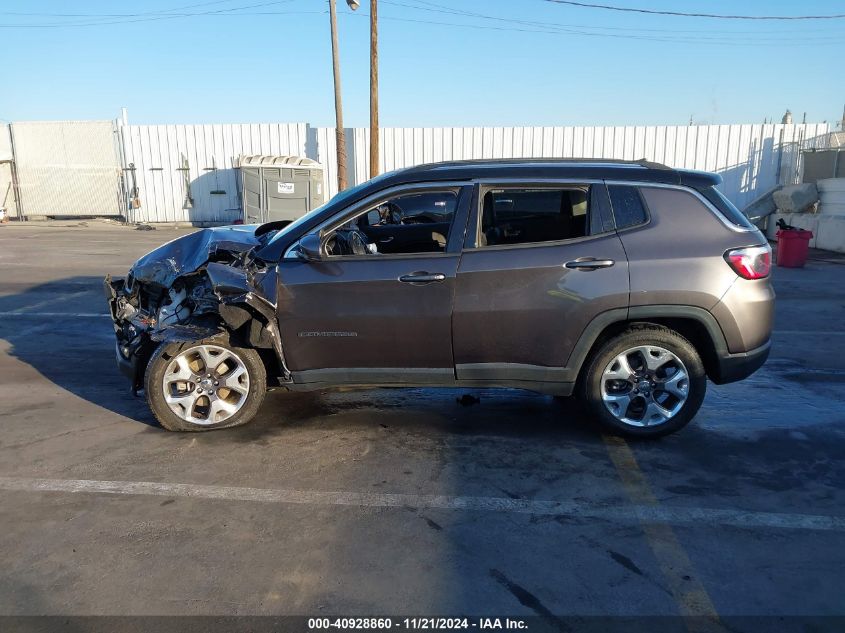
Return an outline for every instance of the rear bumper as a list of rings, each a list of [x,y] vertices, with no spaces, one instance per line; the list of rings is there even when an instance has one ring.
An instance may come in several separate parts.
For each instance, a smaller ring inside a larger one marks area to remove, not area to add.
[[[771,347],[771,340],[748,352],[721,355],[718,359],[716,370],[710,377],[715,384],[723,384],[742,380],[755,372],[765,363],[769,356]]]

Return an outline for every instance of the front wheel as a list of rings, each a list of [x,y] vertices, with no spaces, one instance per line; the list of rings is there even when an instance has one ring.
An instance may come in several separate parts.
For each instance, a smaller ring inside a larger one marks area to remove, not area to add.
[[[244,425],[256,415],[266,392],[266,371],[260,356],[254,349],[232,346],[225,338],[217,337],[203,341],[162,345],[151,357],[145,376],[145,390],[148,404],[162,427],[171,431],[200,431]]]
[[[638,326],[630,329],[604,343],[592,357],[581,385],[581,394],[587,407],[596,419],[610,432],[633,437],[660,437],[681,429],[695,416],[703,401],[706,388],[706,374],[699,354],[686,339],[670,329],[658,326]]]

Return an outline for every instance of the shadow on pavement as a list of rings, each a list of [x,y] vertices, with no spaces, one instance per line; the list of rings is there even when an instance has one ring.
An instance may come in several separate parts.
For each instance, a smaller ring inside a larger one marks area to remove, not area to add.
[[[334,392],[291,393],[282,391],[270,392],[257,418],[244,427],[215,433],[226,440],[253,442],[286,430],[310,426],[318,417],[322,428],[353,428],[376,419],[387,428],[401,422],[402,427],[417,426],[454,435],[466,434],[519,436],[548,439],[556,442],[574,438],[599,440],[599,432],[588,423],[575,403],[569,400],[562,401],[520,390],[472,391],[457,389],[365,389]],[[158,428],[144,398],[132,395],[127,381],[115,366],[113,325],[107,315],[101,277],[77,276],[25,288],[18,293],[0,297],[0,313],[8,315],[0,319],[0,338],[10,343],[9,355],[31,366],[43,376],[68,392],[124,417]],[[467,406],[457,402],[467,393],[481,394],[481,402]],[[438,416],[429,416],[428,412],[437,409]]]
[[[157,425],[144,400],[133,396],[124,377],[117,370],[114,354],[114,334],[111,321],[106,315],[107,309],[102,290],[102,277],[77,276],[30,287],[18,293],[0,297],[0,339],[9,342],[8,354],[33,368],[46,378],[74,395],[120,415],[145,424]]]

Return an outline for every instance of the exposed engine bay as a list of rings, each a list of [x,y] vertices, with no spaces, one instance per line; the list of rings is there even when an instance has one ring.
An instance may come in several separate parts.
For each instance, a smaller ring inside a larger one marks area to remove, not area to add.
[[[157,346],[164,343],[197,341],[224,334],[265,354],[277,369],[278,380],[284,381],[289,378],[284,362],[275,316],[277,290],[275,267],[253,256],[253,249],[265,243],[274,232],[284,226],[285,222],[253,226],[239,226],[203,229],[167,243],[138,260],[125,278],[106,277],[104,284],[117,339],[117,362],[132,381],[133,392],[141,388],[147,362]]]

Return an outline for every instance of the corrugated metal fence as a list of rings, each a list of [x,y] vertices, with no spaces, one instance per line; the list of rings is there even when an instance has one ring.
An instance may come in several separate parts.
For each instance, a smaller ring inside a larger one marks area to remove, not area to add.
[[[141,125],[125,125],[120,127],[122,140],[125,186],[129,195],[129,219],[138,222],[231,222],[240,217],[240,183],[235,165],[238,156],[254,154],[306,155],[306,124]]]
[[[784,125],[570,127],[383,128],[380,138],[380,162],[382,172],[433,161],[486,158],[584,158],[647,159],[674,167],[718,172],[724,178],[723,192],[741,207],[777,184],[797,181],[800,147],[829,132],[828,124]],[[331,196],[337,192],[336,142],[334,128],[315,128],[301,124],[191,125],[122,125],[124,171],[127,191],[137,186],[140,206],[129,211],[131,220],[154,222],[176,221],[227,222],[237,218],[241,207],[239,179],[234,164],[240,154],[275,154],[309,156],[325,166],[325,187]],[[347,128],[348,177],[351,185],[368,179],[369,135],[368,128]]]
[[[432,161],[487,158],[587,158],[646,159],[674,167],[718,172],[724,180],[721,190],[741,208],[776,185],[798,181],[800,148],[828,143],[828,124],[759,125],[573,127],[383,128],[380,137],[380,162],[382,172]],[[304,124],[124,125],[117,121],[118,154],[123,176],[123,198],[104,210],[102,194],[86,208],[74,205],[74,214],[126,214],[131,222],[230,222],[240,217],[240,181],[236,161],[241,154],[273,154],[307,156],[323,164],[326,190],[333,196],[337,190],[336,142],[334,129]],[[346,128],[349,184],[357,184],[368,179],[369,129]],[[15,133],[15,127],[27,124],[12,124],[17,156],[41,155],[53,146],[44,139],[37,148],[17,145],[35,142]],[[27,213],[27,197],[38,194],[31,183],[21,183],[23,210]],[[61,215],[66,205],[51,210],[38,203],[40,214]],[[50,179],[38,177],[47,192]]]
[[[799,166],[799,148],[829,133],[828,124],[774,125],[743,125],[677,126],[573,127],[387,128],[380,131],[380,170],[386,171],[423,163],[462,159],[500,158],[594,158],[634,160],[644,158],[673,167],[718,172],[723,178],[722,191],[740,208],[777,184],[797,182]],[[366,127],[347,130],[349,182],[355,184],[366,181],[369,161],[369,131]],[[333,128],[318,128],[317,160],[329,166],[332,176],[327,183],[332,194],[336,193],[336,172],[332,171],[335,148]]]

